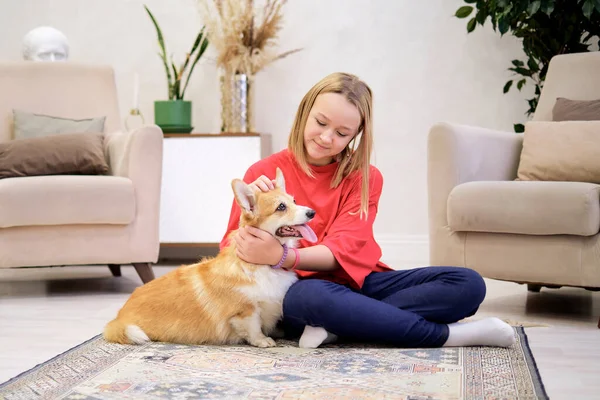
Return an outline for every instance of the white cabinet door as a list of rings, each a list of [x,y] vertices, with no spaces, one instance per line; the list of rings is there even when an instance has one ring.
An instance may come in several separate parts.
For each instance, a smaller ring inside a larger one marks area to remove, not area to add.
[[[195,136],[188,137],[165,137],[163,151],[163,169],[161,193],[160,243],[216,243],[220,242],[226,230],[233,199],[231,181],[236,178],[242,178],[249,167],[261,158],[261,136],[227,136],[215,135]]]

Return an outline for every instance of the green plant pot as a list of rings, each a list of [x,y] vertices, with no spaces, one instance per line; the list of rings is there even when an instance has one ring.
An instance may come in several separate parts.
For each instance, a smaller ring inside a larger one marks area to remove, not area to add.
[[[191,124],[191,101],[179,100],[168,100],[164,101],[154,101],[154,114],[155,124],[159,126],[163,131],[163,133],[190,133],[193,128]]]

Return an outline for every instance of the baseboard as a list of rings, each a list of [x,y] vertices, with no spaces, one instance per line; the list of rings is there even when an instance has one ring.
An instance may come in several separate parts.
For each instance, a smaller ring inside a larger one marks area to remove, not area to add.
[[[429,257],[429,246],[428,235],[391,235],[387,234],[377,235],[376,233],[375,238],[382,250],[382,260],[392,268],[397,269],[406,269],[419,266],[424,266],[428,265]],[[188,246],[173,246],[173,244],[165,244],[161,245],[160,258],[162,262],[186,260],[197,260],[206,255],[215,255],[216,253],[204,254],[212,250],[207,246],[201,246],[201,244],[191,244]]]
[[[405,269],[420,266],[424,266],[428,265],[429,259],[429,246],[428,235],[389,235],[383,234],[374,236],[382,250],[382,261],[395,269]]]

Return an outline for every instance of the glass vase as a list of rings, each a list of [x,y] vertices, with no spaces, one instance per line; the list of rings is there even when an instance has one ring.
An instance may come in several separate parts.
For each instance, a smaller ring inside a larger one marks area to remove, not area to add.
[[[231,133],[243,133],[254,132],[252,111],[253,107],[253,91],[254,77],[246,74],[229,74],[225,73],[220,77],[221,101],[221,112],[222,122],[221,131]]]

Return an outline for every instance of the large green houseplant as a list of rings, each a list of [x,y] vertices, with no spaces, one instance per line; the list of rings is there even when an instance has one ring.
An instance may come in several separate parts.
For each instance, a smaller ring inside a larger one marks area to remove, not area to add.
[[[203,26],[195,39],[190,52],[186,54],[185,59],[178,69],[172,57],[168,60],[163,34],[156,19],[146,5],[143,6],[151,19],[156,30],[160,51],[159,55],[163,63],[166,74],[168,89],[168,100],[158,100],[154,102],[154,112],[155,124],[161,127],[164,133],[189,133],[193,128],[191,125],[191,116],[192,102],[184,99],[185,93],[192,73],[196,65],[206,50],[209,43],[208,38],[204,31]]]
[[[600,0],[463,0],[466,4],[457,9],[455,16],[467,20],[467,32],[473,32],[478,25],[482,26],[489,19],[494,30],[503,35],[508,33],[522,40],[524,59],[512,59],[510,69],[516,77],[504,83],[503,92],[507,93],[513,86],[520,90],[530,81],[534,86],[534,96],[527,100],[529,107],[525,114],[530,117],[536,109],[550,60],[555,55],[590,51],[590,47],[600,35]],[[523,132],[523,124],[514,124],[515,132]]]

